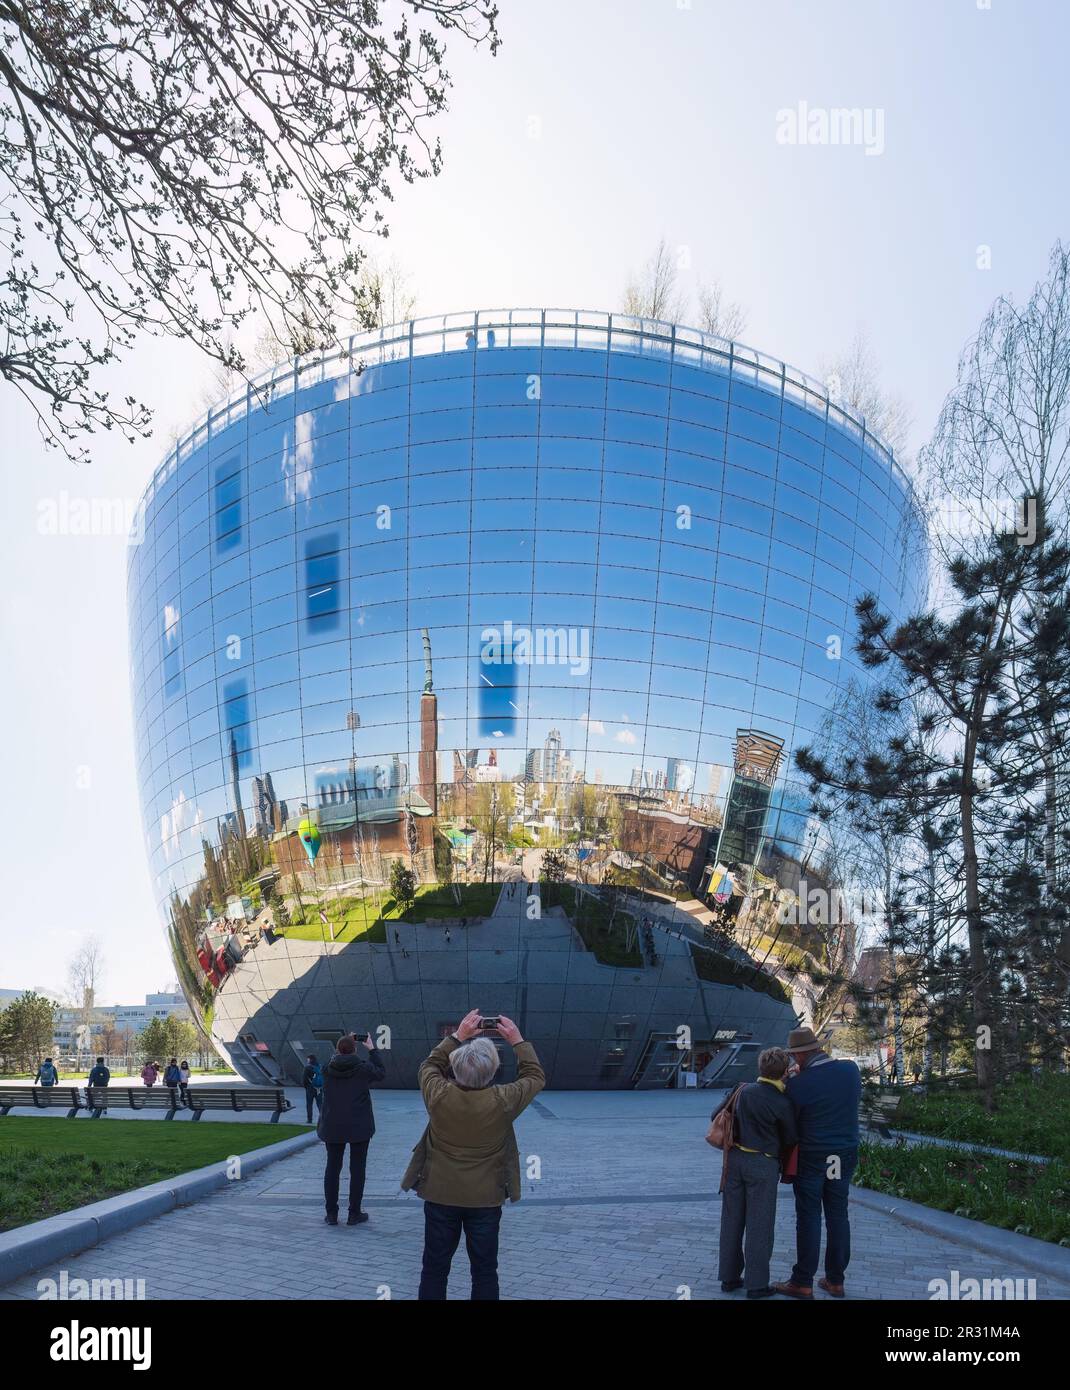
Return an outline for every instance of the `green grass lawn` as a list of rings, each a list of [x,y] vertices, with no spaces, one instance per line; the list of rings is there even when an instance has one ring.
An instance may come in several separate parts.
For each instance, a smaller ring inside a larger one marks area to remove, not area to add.
[[[894,1128],[961,1141],[985,1144],[1021,1152],[1049,1155],[1070,1164],[1070,1073],[1044,1072],[1037,1076],[1018,1076],[996,1088],[996,1111],[990,1115],[984,1111],[975,1088],[948,1090],[935,1083],[924,1097],[905,1092],[895,1115]]]
[[[559,906],[564,910],[587,948],[599,963],[619,968],[637,969],[643,966],[643,957],[637,941],[629,949],[627,943],[627,927],[634,924],[632,915],[619,910],[614,917],[608,902],[596,892],[584,893],[571,883],[548,883],[541,884],[541,896],[544,907]]]
[[[239,1154],[306,1132],[307,1126],[281,1128],[267,1123],[185,1123],[181,1122],[101,1120],[6,1116],[0,1119],[0,1232],[39,1220]]]
[[[1047,1165],[1030,1164],[959,1150],[921,1146],[910,1148],[863,1141],[854,1184],[1055,1243],[1070,1247],[1070,1172],[1064,1163],[1055,1161]]]
[[[706,982],[742,986],[757,992],[765,993],[785,1003],[790,1003],[791,995],[781,982],[761,969],[757,964],[749,968],[711,948],[691,943],[690,948],[697,976]]]
[[[432,919],[458,921],[463,916],[472,919],[489,915],[493,910],[501,890],[501,884],[480,884],[459,884],[461,903],[457,903],[451,888],[430,884],[417,885],[415,902],[401,913],[390,893],[374,889],[362,894],[331,899],[320,905],[310,903],[293,913],[291,924],[280,931],[284,937],[298,940],[331,941],[330,931],[318,917],[321,906],[334,929],[334,942],[341,943],[361,940],[383,944],[387,941],[387,924],[400,920],[410,923],[422,923]]]

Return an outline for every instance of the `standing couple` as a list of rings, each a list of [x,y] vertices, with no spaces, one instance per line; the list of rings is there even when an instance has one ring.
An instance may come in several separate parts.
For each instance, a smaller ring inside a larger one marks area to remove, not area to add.
[[[850,1180],[858,1161],[861,1078],[855,1062],[830,1058],[809,1028],[790,1032],[786,1049],[770,1048],[759,1055],[759,1080],[733,1090],[711,1118],[730,1106],[734,1108],[731,1135],[725,1142],[719,1264],[722,1292],[733,1292],[746,1286],[747,1298],[766,1298],[778,1293],[810,1301],[820,1256],[822,1213],[827,1227],[824,1276],[818,1286],[833,1297],[843,1298],[845,1272],[850,1256],[848,1201]],[[790,1279],[770,1286],[769,1270],[774,1241],[777,1193],[783,1167],[797,1144],[798,1150],[794,1182],[797,1253]]]

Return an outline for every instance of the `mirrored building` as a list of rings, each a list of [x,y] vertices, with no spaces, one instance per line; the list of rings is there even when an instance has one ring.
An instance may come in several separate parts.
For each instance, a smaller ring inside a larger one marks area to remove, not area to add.
[[[896,616],[922,601],[921,526],[908,481],[888,451],[816,383],[776,360],[684,327],[598,313],[531,310],[458,315],[397,325],[268,372],[215,409],[173,450],[148,487],[129,573],[132,673],[144,833],[159,905],[186,998],[219,1048],[249,1080],[297,1079],[309,1052],[325,1058],[342,1030],[386,1029],[389,1085],[414,1085],[419,1061],[470,1007],[510,1015],[536,1044],[554,1086],[571,1088],[727,1083],[751,1073],[758,1049],[784,1040],[798,1009],[774,956],[747,948],[735,927],[755,899],[821,876],[821,831],[793,769],[793,749],[813,740],[842,686],[863,676],[853,659],[853,600],[867,590]]]

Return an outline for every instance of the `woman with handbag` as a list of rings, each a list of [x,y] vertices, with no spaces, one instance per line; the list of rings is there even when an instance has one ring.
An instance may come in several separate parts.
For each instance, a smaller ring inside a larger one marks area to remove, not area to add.
[[[748,1299],[771,1297],[775,1292],[769,1281],[769,1267],[774,1242],[777,1190],[781,1172],[781,1154],[798,1143],[794,1110],[783,1085],[791,1058],[781,1048],[763,1050],[758,1059],[759,1080],[736,1087],[712,1116],[707,1141],[724,1152],[721,1183],[722,1205],[719,1241],[719,1276],[723,1293],[733,1292],[745,1286]]]

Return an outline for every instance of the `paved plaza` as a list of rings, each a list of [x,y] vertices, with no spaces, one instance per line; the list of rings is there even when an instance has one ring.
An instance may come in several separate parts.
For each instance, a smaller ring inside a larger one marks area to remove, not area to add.
[[[525,1176],[523,1201],[506,1207],[502,1225],[500,1269],[503,1299],[723,1299],[716,1274],[720,1156],[703,1141],[711,1092],[545,1092],[522,1116],[516,1129]],[[419,1095],[415,1092],[385,1091],[374,1094],[378,1132],[370,1147],[365,1205],[371,1220],[360,1227],[327,1227],[322,1220],[322,1147],[317,1144],[226,1189],[60,1262],[70,1279],[143,1279],[148,1299],[414,1299],[417,1291],[423,1228],[420,1199],[399,1193],[398,1182],[425,1120]],[[1070,1284],[920,1230],[854,1202],[852,1211],[853,1255],[846,1286],[851,1299],[927,1299],[933,1278],[1035,1278],[1037,1298],[1070,1298]],[[793,1261],[794,1219],[790,1188],[781,1188],[772,1277],[787,1277]],[[36,1298],[38,1278],[58,1278],[59,1268],[44,1268],[7,1286],[0,1298]],[[463,1246],[455,1261],[449,1296],[466,1298],[469,1290]]]

